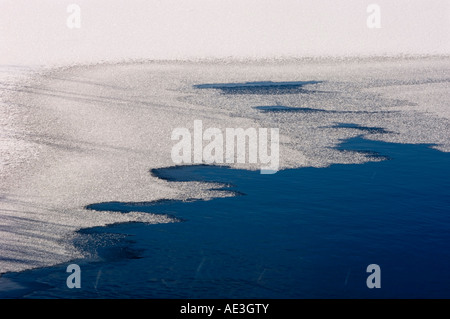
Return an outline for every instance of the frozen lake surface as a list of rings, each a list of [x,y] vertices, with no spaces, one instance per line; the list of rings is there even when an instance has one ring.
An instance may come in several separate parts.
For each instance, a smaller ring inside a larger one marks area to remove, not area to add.
[[[448,57],[416,58],[307,59],[271,61],[152,62],[87,65],[51,69],[2,67],[0,117],[0,175],[0,293],[2,297],[198,297],[287,298],[312,297],[449,297],[444,267],[449,261],[449,177],[450,126]],[[203,127],[230,128],[280,128],[280,172],[266,176],[259,174],[259,164],[230,164],[231,168],[202,166],[173,168],[171,131],[179,126],[192,129],[194,120],[203,120]],[[372,263],[381,264],[386,289],[374,293],[365,286],[365,267]],[[83,289],[74,292],[65,286],[65,267],[75,260],[83,269]]]

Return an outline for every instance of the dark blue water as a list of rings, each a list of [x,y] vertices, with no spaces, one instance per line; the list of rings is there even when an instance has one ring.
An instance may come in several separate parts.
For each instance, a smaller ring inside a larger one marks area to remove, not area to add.
[[[233,83],[225,83],[203,84],[194,85],[194,88],[201,89],[213,89],[220,90],[221,93],[229,95],[235,94],[268,95],[301,94],[317,93],[319,91],[315,91],[304,89],[303,86],[308,85],[321,83],[321,81],[300,81],[284,82],[262,81],[257,82]]]
[[[450,195],[450,154],[437,151],[426,145],[395,144],[371,141],[358,137],[344,142],[338,148],[365,152],[384,161],[353,165],[335,165],[325,168],[304,168],[281,171],[272,175],[262,175],[256,172],[201,165],[154,170],[153,174],[168,180],[219,181],[225,183],[222,190],[235,192],[236,196],[205,201],[163,201],[144,203],[94,203],[89,207],[95,215],[96,210],[141,211],[172,215],[180,219],[177,223],[153,225],[134,223],[95,228],[81,231],[75,245],[100,257],[77,260],[82,270],[82,289],[66,288],[67,264],[5,276],[23,284],[24,288],[11,292],[9,296],[81,298],[373,298],[450,298],[450,292]],[[366,266],[377,263],[381,268],[381,288],[368,289]]]

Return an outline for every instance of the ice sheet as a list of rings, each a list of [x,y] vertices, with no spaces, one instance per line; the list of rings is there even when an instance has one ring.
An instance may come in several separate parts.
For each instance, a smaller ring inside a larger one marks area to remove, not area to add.
[[[176,222],[168,216],[140,213],[97,212],[84,209],[89,204],[110,201],[135,202],[168,199],[206,198],[233,195],[210,190],[210,185],[197,182],[166,182],[150,174],[150,169],[174,165],[170,156],[173,143],[170,138],[173,129],[179,127],[193,128],[194,120],[202,119],[204,127],[229,128],[263,127],[280,129],[280,163],[282,169],[308,166],[321,167],[337,163],[362,163],[381,159],[362,152],[345,152],[332,148],[342,140],[363,134],[370,139],[406,143],[429,143],[443,151],[450,151],[450,124],[448,116],[449,76],[450,59],[446,57],[398,58],[334,59],[224,62],[218,61],[152,62],[85,65],[46,70],[33,70],[33,75],[26,80],[10,86],[3,83],[1,111],[2,133],[0,232],[0,272],[17,271],[56,264],[81,256],[70,243],[73,235],[77,229],[130,221],[157,223]],[[231,92],[218,89],[213,84],[238,84],[269,81],[276,83],[308,82],[297,92],[248,92]],[[275,105],[303,110],[298,112],[272,112],[256,107]],[[232,164],[233,167],[257,170],[259,165]]]

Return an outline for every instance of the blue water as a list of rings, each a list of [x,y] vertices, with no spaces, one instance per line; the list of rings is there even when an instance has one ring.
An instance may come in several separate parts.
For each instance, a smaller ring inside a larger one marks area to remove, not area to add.
[[[306,94],[316,93],[319,91],[305,90],[302,86],[321,83],[321,81],[300,81],[284,82],[262,81],[258,82],[232,83],[224,83],[204,84],[194,85],[194,88],[201,89],[214,89],[219,90],[223,94],[247,94],[268,95],[297,94],[301,93]]]
[[[82,268],[82,289],[66,288],[66,264],[53,267],[5,275],[10,279],[22,283],[23,287],[9,292],[8,297],[121,298],[450,298],[450,277],[447,272],[450,258],[450,154],[435,150],[426,145],[396,144],[372,141],[359,137],[342,142],[339,149],[365,152],[383,161],[351,165],[334,165],[324,168],[305,168],[285,170],[271,175],[263,175],[255,172],[203,165],[158,169],[150,173],[168,180],[224,182],[223,191],[230,191],[237,196],[206,201],[163,201],[144,203],[93,203],[89,207],[95,215],[96,210],[141,211],[172,215],[180,220],[176,223],[152,225],[133,223],[94,228],[81,231],[74,245],[98,257],[74,261]],[[368,264],[378,264],[381,269],[381,288],[368,289],[366,285]]]

